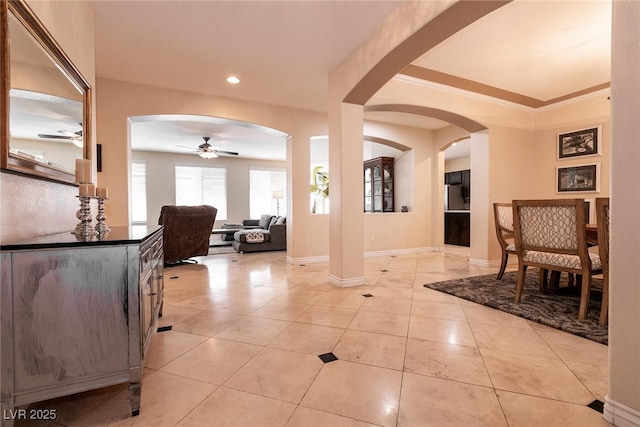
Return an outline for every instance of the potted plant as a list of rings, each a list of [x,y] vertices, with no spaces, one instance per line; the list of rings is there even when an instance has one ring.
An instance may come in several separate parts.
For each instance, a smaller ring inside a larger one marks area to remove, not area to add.
[[[311,209],[312,213],[317,213],[318,208],[323,201],[329,197],[329,177],[328,172],[322,170],[324,166],[315,166],[311,174],[311,180],[310,191],[313,196],[313,203]]]

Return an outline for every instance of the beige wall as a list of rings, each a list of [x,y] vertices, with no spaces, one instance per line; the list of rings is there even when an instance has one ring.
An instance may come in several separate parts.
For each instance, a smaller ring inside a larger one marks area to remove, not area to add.
[[[0,193],[2,200],[0,207],[0,242],[15,241],[36,236],[72,230],[77,223],[76,212],[79,206],[76,197],[78,191],[76,186],[60,184],[8,173],[3,171],[0,175]],[[27,2],[76,66],[91,85],[95,88],[95,58],[93,12],[86,2],[48,2],[28,0]]]
[[[291,141],[288,145],[289,204],[290,243],[287,255],[292,262],[306,262],[316,259],[326,259],[328,252],[328,215],[313,215],[309,213],[309,140],[311,136],[326,134],[326,116],[318,113],[227,99],[186,92],[100,79],[98,83],[100,91],[98,98],[98,138],[103,147],[103,172],[98,174],[100,185],[110,187],[110,199],[107,205],[107,216],[109,225],[125,225],[129,223],[129,202],[127,189],[129,177],[128,165],[133,158],[144,158],[148,160],[149,181],[163,182],[164,196],[150,195],[148,220],[154,223],[156,210],[167,201],[172,201],[174,190],[172,175],[165,172],[173,169],[173,161],[158,154],[137,152],[128,153],[128,116],[153,114],[199,114],[248,121],[277,129],[291,134]],[[402,250],[433,247],[432,210],[433,189],[431,176],[435,163],[432,132],[428,130],[371,122],[367,124],[367,135],[391,140],[412,148],[413,174],[412,205],[408,214],[375,214],[364,223],[368,231],[365,237],[368,251]],[[229,220],[243,219],[248,209],[248,201],[238,202],[246,207],[229,212]],[[248,170],[248,163],[237,163],[239,159],[227,160]],[[246,184],[245,188],[237,187],[245,196],[248,192],[248,183],[240,180]],[[193,156],[183,156],[188,161],[199,161]],[[230,210],[236,203],[229,199]],[[234,190],[228,194],[238,194]],[[356,198],[361,206],[362,201]]]
[[[611,132],[610,116],[606,115],[588,120],[584,120],[547,128],[537,128],[534,135],[538,150],[537,159],[539,173],[535,190],[542,197],[562,198],[567,197],[583,197],[587,198],[600,197],[609,197],[610,170]],[[561,160],[557,159],[557,133],[564,133],[593,127],[600,125],[602,129],[601,154],[596,156],[585,156],[569,158]],[[599,193],[556,193],[556,168],[561,167],[585,165],[598,164],[600,168],[600,175],[601,183]]]
[[[287,163],[288,181],[288,248],[287,255],[293,259],[298,259],[326,255],[326,228],[322,227],[323,220],[321,216],[309,214],[309,139],[314,136],[327,134],[326,115],[313,112],[263,104],[252,103],[226,98],[110,80],[98,79],[99,95],[97,99],[98,121],[98,138],[103,147],[103,172],[98,175],[100,185],[109,187],[111,199],[105,208],[109,225],[129,225],[129,173],[128,166],[131,160],[129,145],[129,117],[143,115],[166,114],[192,114],[234,119],[258,124],[279,130],[291,135],[287,143],[287,156],[292,160]]]
[[[444,173],[465,170],[471,169],[471,157],[463,157],[461,158],[456,158],[448,160],[445,160]]]
[[[427,249],[435,247],[431,225],[433,212],[433,187],[432,170],[437,161],[437,152],[434,148],[434,138],[433,131],[423,129],[373,122],[365,122],[366,134],[396,142],[410,148],[410,152],[396,160],[396,171],[404,166],[412,175],[408,177],[396,176],[395,183],[395,193],[402,193],[404,189],[399,186],[410,185],[411,197],[405,200],[412,200],[408,207],[409,213],[400,213],[400,204],[394,200],[396,213],[369,213],[364,215],[364,252],[374,252]]]

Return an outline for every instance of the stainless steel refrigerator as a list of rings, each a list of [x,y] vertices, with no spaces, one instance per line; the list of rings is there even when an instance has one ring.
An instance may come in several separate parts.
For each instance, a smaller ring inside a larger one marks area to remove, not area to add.
[[[462,195],[462,185],[445,185],[444,199],[445,205],[444,207],[445,211],[460,210],[464,210],[464,199]]]

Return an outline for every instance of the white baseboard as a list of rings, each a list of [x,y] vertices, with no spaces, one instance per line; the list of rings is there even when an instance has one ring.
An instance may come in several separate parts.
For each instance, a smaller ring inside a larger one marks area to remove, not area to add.
[[[603,416],[606,421],[618,427],[640,427],[640,411],[634,409],[626,406],[611,399],[607,396],[605,396],[605,400]]]
[[[501,264],[501,260],[499,259],[493,260],[489,260],[473,258],[469,258],[469,264],[475,265],[483,267],[494,268],[499,268]],[[507,263],[507,267],[517,267],[518,263],[516,258],[511,257]]]
[[[418,248],[414,248],[398,249],[379,251],[373,251],[365,252],[364,257],[369,258],[387,256],[395,256],[426,252],[436,252],[438,249],[434,247],[422,247]]]
[[[328,279],[331,284],[344,288],[349,287],[359,286],[365,284],[365,277],[359,277],[347,279],[341,279],[336,277],[332,275],[329,275]]]
[[[329,262],[329,258],[328,254],[323,256],[309,257],[295,258],[287,256],[286,260],[288,264],[298,265],[318,263]]]
[[[469,258],[469,264],[478,266],[483,267],[495,267],[500,265],[500,261],[490,260],[481,259],[475,258]]]
[[[392,250],[376,251],[372,251],[364,253],[364,258],[369,258],[387,256],[395,256],[402,255],[425,252],[433,252],[437,251],[437,248],[431,247],[423,247],[419,248],[397,249]],[[297,265],[317,263],[325,262],[329,262],[329,255],[322,255],[324,256],[294,258],[287,256],[286,259],[287,263]]]

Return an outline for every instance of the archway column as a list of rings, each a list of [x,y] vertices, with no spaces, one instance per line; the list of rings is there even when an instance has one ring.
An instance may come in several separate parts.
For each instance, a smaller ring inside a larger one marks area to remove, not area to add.
[[[329,273],[329,281],[336,286],[346,287],[364,284],[364,227],[363,192],[363,106],[336,101],[331,103],[329,111],[329,133],[330,219],[329,230],[330,234],[329,251],[330,266]]]
[[[470,134],[471,160],[471,168],[473,176],[473,184],[471,188],[471,231],[470,264],[487,266],[490,259],[489,246],[497,240],[489,234],[493,220],[493,209],[489,194],[491,186],[491,159],[489,147],[489,131],[484,131]]]
[[[640,57],[637,50],[640,45],[640,3],[635,1],[614,1],[613,5],[612,28],[611,116],[612,120],[611,173],[610,263],[609,336],[609,393],[605,396],[604,419],[616,426],[640,426],[640,312],[637,307],[640,302],[640,289],[638,285],[640,249],[638,242],[640,238],[640,226],[637,216],[640,206],[638,187],[640,180],[640,149],[637,142],[640,126],[637,115],[640,108]]]

